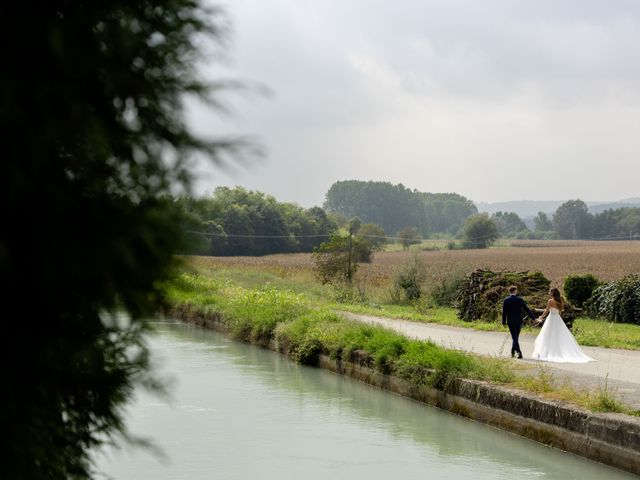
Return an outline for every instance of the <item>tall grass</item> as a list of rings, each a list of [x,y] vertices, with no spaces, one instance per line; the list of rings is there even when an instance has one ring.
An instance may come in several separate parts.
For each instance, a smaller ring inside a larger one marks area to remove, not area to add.
[[[236,337],[254,342],[268,342],[273,336],[278,323],[285,323],[297,318],[308,311],[309,307],[305,304],[301,295],[290,291],[279,290],[268,284],[266,286],[253,290],[242,289],[237,291],[226,306],[226,311],[232,334]]]
[[[574,322],[573,331],[577,341],[582,345],[636,350],[640,349],[640,326],[632,324],[628,324],[616,323],[608,321],[585,318],[579,318]]]

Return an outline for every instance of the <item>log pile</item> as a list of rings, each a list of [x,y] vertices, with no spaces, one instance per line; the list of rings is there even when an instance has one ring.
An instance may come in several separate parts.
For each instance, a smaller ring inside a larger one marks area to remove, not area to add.
[[[479,269],[468,275],[458,288],[456,305],[458,309],[458,317],[466,321],[479,321],[492,322],[501,320],[501,311],[503,299],[509,295],[508,289],[510,285],[518,286],[518,295],[522,297],[530,308],[539,315],[545,307],[549,298],[550,281],[540,272],[494,272],[489,270]],[[565,322],[570,328],[575,316],[575,310],[567,303],[566,308],[562,315]],[[532,319],[527,317],[525,323],[530,324]]]

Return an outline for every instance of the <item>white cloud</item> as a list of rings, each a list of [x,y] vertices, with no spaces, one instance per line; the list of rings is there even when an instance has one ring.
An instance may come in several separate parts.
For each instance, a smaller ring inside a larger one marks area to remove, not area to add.
[[[635,50],[640,41],[640,3],[623,1],[605,2],[458,1],[302,0],[234,0],[228,7],[236,25],[230,66],[206,68],[209,76],[229,75],[261,81],[273,90],[273,98],[237,103],[238,118],[231,125],[198,108],[192,109],[192,120],[201,129],[260,134],[269,152],[266,162],[231,176],[216,171],[215,178],[199,182],[199,190],[212,190],[216,184],[240,184],[307,205],[319,204],[332,181],[351,178],[387,180],[428,191],[456,191],[476,200],[592,198],[613,199],[637,196],[640,113],[640,59]]]

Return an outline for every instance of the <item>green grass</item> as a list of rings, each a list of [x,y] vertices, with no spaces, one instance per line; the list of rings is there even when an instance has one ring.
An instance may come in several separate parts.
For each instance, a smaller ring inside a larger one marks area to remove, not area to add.
[[[311,275],[306,273],[288,274],[262,270],[234,269],[221,269],[214,272],[204,270],[199,273],[208,277],[213,275],[217,278],[223,278],[245,288],[259,288],[267,284],[274,286],[275,288],[288,290],[304,295],[309,298],[318,301],[332,297],[334,293],[334,289],[327,285],[322,285]]]
[[[587,408],[595,412],[608,412],[623,413],[638,416],[640,412],[631,410],[616,398],[615,393],[609,390],[606,385],[604,387],[597,390],[595,392],[587,393],[585,397],[585,404]]]
[[[554,381],[553,375],[545,366],[538,369],[536,376],[524,375],[519,376],[514,380],[513,385],[531,392],[542,394],[548,394],[551,392],[559,390]],[[577,395],[571,395],[572,398],[577,398]]]
[[[640,325],[616,323],[601,320],[597,320],[586,318],[579,318],[574,323],[573,332],[578,342],[582,345],[635,350],[640,350]]]

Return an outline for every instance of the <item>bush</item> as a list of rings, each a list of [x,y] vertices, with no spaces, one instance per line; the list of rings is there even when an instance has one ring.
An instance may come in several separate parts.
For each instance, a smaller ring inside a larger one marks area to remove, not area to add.
[[[636,274],[631,274],[617,281],[606,284],[596,288],[591,298],[586,305],[587,311],[591,316],[604,318],[615,322],[640,324],[640,276]]]
[[[590,299],[594,291],[601,283],[598,278],[591,274],[585,274],[581,275],[571,275],[567,276],[564,282],[564,292],[568,300],[580,308],[582,308],[587,300]]]
[[[438,306],[451,307],[455,305],[460,284],[465,280],[464,276],[456,276],[454,277],[442,279],[440,283],[435,286],[430,292],[430,296],[433,303]]]
[[[422,285],[426,277],[426,269],[416,253],[411,261],[400,265],[394,276],[392,296],[394,300],[399,301],[402,295],[405,301],[412,302],[419,300],[422,295]]]
[[[363,304],[367,303],[366,284],[362,282],[352,286],[338,284],[334,285],[333,294],[333,298],[336,302],[344,304]]]

